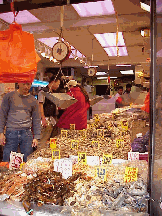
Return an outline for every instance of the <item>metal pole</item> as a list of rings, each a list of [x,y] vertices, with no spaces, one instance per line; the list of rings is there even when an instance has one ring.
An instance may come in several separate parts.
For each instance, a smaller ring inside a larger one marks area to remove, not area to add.
[[[149,209],[149,214],[152,215],[153,215],[152,208],[152,196],[153,192],[152,188],[153,184],[153,168],[154,162],[155,144],[155,128],[156,122],[155,124],[156,114],[156,71],[156,0],[152,0],[150,1],[151,5],[151,15],[150,19],[151,33],[151,62],[150,75],[151,79],[150,84],[150,143],[149,162],[149,181],[148,188],[151,199],[150,198]]]

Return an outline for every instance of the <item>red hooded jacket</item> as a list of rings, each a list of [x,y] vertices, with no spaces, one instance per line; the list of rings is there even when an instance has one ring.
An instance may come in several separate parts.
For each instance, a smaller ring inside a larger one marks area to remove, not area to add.
[[[88,102],[85,101],[85,97],[81,91],[79,87],[74,87],[70,89],[71,91],[72,92],[67,92],[67,95],[68,93],[71,97],[73,95],[77,100],[77,102],[72,105],[65,110],[65,111],[60,118],[57,124],[57,125],[59,128],[70,129],[70,124],[75,124],[75,129],[77,130],[81,130],[87,128],[87,111],[90,106]]]

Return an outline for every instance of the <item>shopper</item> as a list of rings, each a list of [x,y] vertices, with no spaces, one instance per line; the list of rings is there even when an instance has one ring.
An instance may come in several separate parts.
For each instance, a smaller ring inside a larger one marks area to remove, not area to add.
[[[8,162],[10,159],[10,151],[17,152],[18,146],[20,144],[20,150],[23,155],[24,153],[24,160],[26,163],[28,157],[32,152],[34,147],[38,146],[38,139],[40,139],[41,129],[40,119],[39,108],[38,104],[34,96],[30,95],[29,91],[31,87],[31,83],[18,83],[19,89],[11,92],[5,95],[2,101],[0,112],[0,144],[3,145],[4,143],[3,156],[3,161]],[[5,135],[3,134],[6,126],[6,130]],[[33,135],[32,133],[33,130]]]
[[[89,102],[89,98],[88,94],[82,86],[77,83],[78,82],[74,80],[70,80],[67,85],[69,89],[70,90],[66,93],[68,94],[76,99],[78,101],[66,109],[62,116],[60,118],[57,124],[57,125],[59,128],[70,129],[70,124],[75,124],[75,129],[77,130],[81,130],[87,128],[87,111],[90,106]]]
[[[122,99],[121,96],[123,93],[123,88],[124,87],[120,86],[119,85],[118,92],[114,97],[115,97],[115,108],[123,107],[122,103]]]
[[[125,89],[124,94],[130,94],[132,86],[131,84],[127,84],[126,87],[126,91]]]
[[[131,84],[127,84],[126,87],[126,89],[121,97],[122,98],[122,102],[123,106],[130,106],[130,105],[133,101],[130,93],[131,91],[132,84],[131,86]]]

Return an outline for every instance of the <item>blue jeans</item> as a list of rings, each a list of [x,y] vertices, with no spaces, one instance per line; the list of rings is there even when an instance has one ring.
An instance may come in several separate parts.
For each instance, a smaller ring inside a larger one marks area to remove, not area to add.
[[[6,129],[6,143],[3,150],[3,161],[7,162],[10,161],[10,151],[17,152],[18,148],[18,145],[20,145],[20,150],[23,155],[24,153],[24,162],[28,161],[27,160],[27,158],[33,151],[32,144],[33,138],[31,129],[12,130],[10,130]]]

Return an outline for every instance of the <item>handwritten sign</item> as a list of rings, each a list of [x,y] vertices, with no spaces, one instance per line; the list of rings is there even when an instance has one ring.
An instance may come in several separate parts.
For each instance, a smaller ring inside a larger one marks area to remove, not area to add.
[[[59,172],[63,173],[62,174],[62,177],[66,179],[70,176],[72,176],[72,160],[70,159],[56,159],[54,162],[54,171]]]
[[[75,130],[75,124],[70,124],[70,130]]]
[[[100,163],[99,158],[99,156],[88,156],[86,157],[87,159],[87,164],[90,166],[99,166],[99,161]]]
[[[11,169],[16,169],[20,168],[20,164],[23,163],[23,156],[25,155],[20,153],[14,152],[11,151],[10,156],[10,158],[9,169],[13,170]]]
[[[111,164],[112,162],[112,154],[103,154],[103,158],[102,163],[103,165],[107,164]]]
[[[78,147],[79,141],[77,140],[71,140],[71,148],[74,149],[78,149]]]
[[[52,150],[52,159],[55,160],[56,159],[60,159],[60,150]]]
[[[86,153],[78,153],[78,162],[84,164],[84,165],[88,163],[87,162]]]
[[[139,160],[139,152],[128,152],[128,160],[130,161]]]
[[[121,125],[122,129],[126,130],[127,132],[128,128],[128,121],[121,121]]]
[[[117,139],[116,142],[116,147],[119,148],[123,147],[124,145],[124,140],[120,139]]]
[[[99,122],[100,120],[99,115],[97,114],[94,115],[95,122]]]
[[[101,166],[102,167],[96,167],[96,177],[100,178],[105,181],[106,181],[106,168]]]
[[[94,124],[90,124],[89,127],[89,129],[93,129],[94,128]]]
[[[99,148],[99,141],[94,141],[93,139],[92,143],[92,147],[95,148]]]
[[[97,129],[97,137],[100,138],[104,138],[104,130],[102,129]]]
[[[126,167],[125,170],[124,182],[128,182],[137,181],[138,168],[128,167]]]
[[[67,138],[67,130],[61,130],[61,138]]]
[[[50,148],[52,149],[56,149],[57,138],[50,138]]]
[[[23,171],[25,170],[25,162],[24,162],[20,164],[20,170]]]

